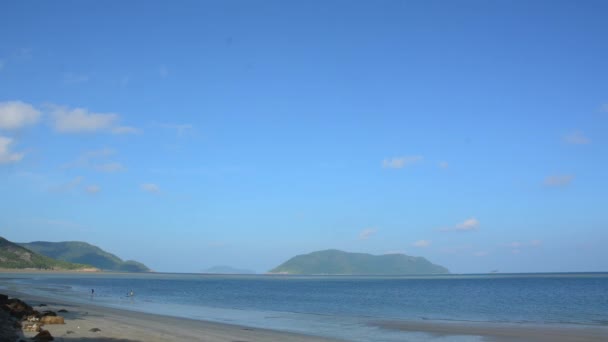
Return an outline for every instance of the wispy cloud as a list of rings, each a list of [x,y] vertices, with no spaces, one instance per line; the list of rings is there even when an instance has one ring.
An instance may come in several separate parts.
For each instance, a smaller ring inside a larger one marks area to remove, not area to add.
[[[4,102],[0,102],[0,129],[10,130],[21,128],[25,126],[34,124],[38,122],[41,116],[41,113],[31,105],[20,101],[8,101]]]
[[[140,188],[142,191],[155,194],[160,192],[160,188],[157,184],[151,183],[143,183],[145,184],[141,184]]]
[[[601,105],[600,110],[600,112],[608,113],[608,103],[604,103],[606,104]]]
[[[443,169],[447,169],[449,167],[449,163],[445,161],[442,161],[438,163],[438,166]]]
[[[459,231],[461,232],[474,231],[479,229],[480,223],[475,217],[471,217],[456,225],[452,227],[450,227],[439,229],[442,231]]]
[[[569,144],[576,145],[580,145],[587,144],[591,143],[591,140],[580,131],[575,131],[573,132],[568,134],[563,137],[563,141]]]
[[[0,136],[0,164],[6,164],[18,162],[23,158],[24,154],[11,151],[11,146],[13,142],[13,139],[6,137]]]
[[[574,180],[575,176],[573,175],[553,175],[545,178],[543,184],[548,187],[563,187],[569,185]]]
[[[429,240],[419,240],[415,242],[412,245],[415,247],[421,248],[425,248],[431,245],[431,241]]]
[[[132,127],[119,125],[120,115],[113,113],[101,113],[91,112],[87,109],[83,108],[75,108],[71,109],[64,106],[49,105],[52,120],[55,131],[62,133],[80,133],[109,132],[115,134],[119,134],[134,133],[139,130]]]
[[[479,257],[483,257],[488,255],[489,253],[486,251],[478,251],[473,253],[473,256]]]
[[[359,235],[359,240],[366,240],[377,233],[377,228],[366,228],[361,231]]]
[[[400,169],[420,162],[424,158],[421,156],[400,156],[402,157],[385,158],[382,162],[382,168]]]
[[[80,176],[76,176],[78,177],[75,177],[69,181],[53,187],[50,190],[53,192],[60,192],[58,193],[70,192],[76,189],[80,186],[84,179],[84,177]]]
[[[94,166],[96,170],[101,172],[110,173],[125,171],[126,169],[121,163],[115,162],[107,162],[109,163],[105,163]]]
[[[104,147],[103,149],[84,152],[77,160],[67,163],[62,166],[64,168],[83,168],[92,169],[101,172],[111,173],[123,171],[127,169],[123,164],[115,161],[108,160],[111,156],[115,154],[115,151]]]
[[[101,190],[100,186],[96,185],[90,185],[85,188],[85,190],[86,192],[93,195],[99,193]]]
[[[170,130],[173,130],[178,137],[182,137],[187,135],[191,133],[194,129],[194,125],[185,123],[180,124],[172,123],[154,123],[155,126]]]

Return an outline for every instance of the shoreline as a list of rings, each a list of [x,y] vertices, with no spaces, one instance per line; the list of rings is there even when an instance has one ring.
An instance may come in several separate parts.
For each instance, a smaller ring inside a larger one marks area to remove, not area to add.
[[[98,342],[121,341],[129,342],[142,341],[200,341],[215,342],[260,341],[328,342],[345,340],[270,329],[258,328],[241,325],[170,316],[162,313],[147,313],[103,306],[34,294],[28,294],[26,290],[16,289],[2,289],[0,292],[22,300],[40,311],[47,310],[58,311],[65,308],[69,312],[60,314],[65,318],[66,325],[45,325],[44,329],[49,331],[57,341],[85,341]],[[437,339],[464,338],[469,337],[476,340],[491,341],[517,341],[596,342],[608,340],[608,326],[574,325],[565,326],[533,324],[449,321],[407,321],[379,319],[368,323],[370,327],[403,334],[404,340],[408,340],[408,336],[416,337],[416,342]],[[23,332],[24,338],[33,338],[35,333]],[[100,332],[91,332],[96,327]],[[40,307],[41,302],[47,306]]]
[[[19,298],[38,310],[51,310],[56,312],[63,308],[68,312],[59,314],[65,318],[65,324],[53,324],[45,325],[44,329],[49,331],[56,341],[82,341],[97,342],[120,341],[130,342],[141,341],[195,341],[218,342],[251,341],[259,341],[280,342],[284,341],[305,342],[337,342],[342,340],[275,330],[266,329],[168,316],[161,314],[146,313],[73,302],[47,297],[32,295],[18,291],[5,289],[0,291],[12,298]],[[36,333],[32,332],[23,332],[23,336],[27,339],[35,337]],[[100,329],[95,333],[90,329]]]

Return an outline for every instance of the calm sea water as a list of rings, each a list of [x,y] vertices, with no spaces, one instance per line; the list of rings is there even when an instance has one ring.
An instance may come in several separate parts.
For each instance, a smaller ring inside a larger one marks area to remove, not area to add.
[[[514,324],[560,324],[608,326],[608,273],[591,274],[511,275],[417,277],[309,277],[287,276],[226,276],[159,274],[30,275],[16,274],[1,275],[3,287],[25,287],[29,292],[106,306],[146,312],[164,313],[169,315],[342,338],[359,341],[403,341],[403,333],[385,330],[369,325],[370,322],[381,320],[436,321],[469,321]],[[423,335],[409,334],[408,340],[425,340]],[[475,337],[458,337],[464,341],[475,340]],[[131,290],[135,292],[134,298],[125,296]],[[95,288],[95,296],[91,298],[90,291]]]

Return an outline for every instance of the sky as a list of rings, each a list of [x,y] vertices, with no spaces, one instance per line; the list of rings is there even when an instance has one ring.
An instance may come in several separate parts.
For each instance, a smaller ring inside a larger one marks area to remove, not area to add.
[[[457,273],[513,272],[608,271],[608,43],[608,3],[604,1],[251,1],[2,1],[0,28],[0,235],[14,242],[85,240],[125,259],[139,260],[158,272],[198,272],[217,264],[266,272],[294,255],[330,248],[375,254],[400,253],[424,257]]]

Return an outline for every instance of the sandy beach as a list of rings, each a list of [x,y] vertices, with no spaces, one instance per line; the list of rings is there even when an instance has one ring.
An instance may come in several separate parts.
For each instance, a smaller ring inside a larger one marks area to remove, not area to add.
[[[65,324],[51,324],[43,326],[58,341],[89,341],[93,342],[128,341],[193,341],[226,342],[264,341],[325,342],[341,340],[264,329],[166,316],[104,307],[30,295],[16,291],[2,290],[7,295],[21,299],[39,311],[50,310],[57,312],[64,309],[68,312],[58,313],[65,318]],[[479,337],[484,341],[517,341],[596,342],[608,340],[608,326],[555,326],[537,326],[513,324],[450,322],[377,321],[370,324],[378,328],[409,333],[423,334],[422,340],[433,340],[450,341],[452,337]],[[36,333],[25,331],[23,336],[27,339],[35,337]]]
[[[260,341],[329,342],[338,340],[277,331],[210,322],[194,320],[101,307],[92,305],[84,305],[35,296],[13,291],[1,290],[4,294],[21,299],[39,311],[48,310],[56,311],[67,309],[67,313],[58,313],[65,318],[65,324],[53,324],[45,325],[44,329],[49,331],[56,341],[87,341],[92,342],[129,341],[186,341],[231,342]],[[32,338],[37,334],[33,332],[24,332],[24,337]]]

